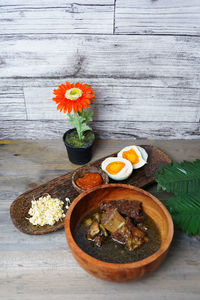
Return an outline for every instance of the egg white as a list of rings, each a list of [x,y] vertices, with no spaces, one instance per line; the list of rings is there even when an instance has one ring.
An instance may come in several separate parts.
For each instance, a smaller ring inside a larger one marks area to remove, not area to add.
[[[114,180],[118,181],[127,179],[131,174],[133,170],[133,167],[130,161],[126,159],[117,157],[109,157],[104,160],[101,165],[102,170],[108,174],[108,176]],[[115,162],[120,162],[118,161],[126,163],[125,164],[125,165],[118,173],[114,175],[109,173],[106,169],[106,168],[110,163]]]
[[[147,163],[148,155],[145,149],[139,146],[133,145],[132,146],[128,146],[124,148],[119,152],[117,156],[120,158],[123,158],[123,153],[124,151],[128,151],[132,149],[134,149],[136,153],[139,157],[139,162],[137,164],[133,164],[131,163],[133,167],[133,169],[137,169],[142,167]]]

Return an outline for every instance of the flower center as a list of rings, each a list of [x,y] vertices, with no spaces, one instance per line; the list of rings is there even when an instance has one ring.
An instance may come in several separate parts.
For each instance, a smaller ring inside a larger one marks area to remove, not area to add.
[[[65,94],[65,97],[70,100],[76,100],[80,97],[81,97],[83,93],[81,89],[77,88],[72,88],[68,90],[67,90]]]

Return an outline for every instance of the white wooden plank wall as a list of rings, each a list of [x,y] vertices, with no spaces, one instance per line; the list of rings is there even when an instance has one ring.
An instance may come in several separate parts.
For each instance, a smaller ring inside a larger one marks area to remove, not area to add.
[[[0,7],[1,7],[0,22],[0,34],[21,34],[32,33],[36,34],[41,33],[50,33],[48,34],[57,33],[57,34],[64,33],[76,33],[109,34],[113,33],[113,20],[114,0],[79,0],[75,1],[67,0],[10,0],[4,0]]]
[[[200,0],[117,0],[116,3],[115,26],[115,32],[123,34],[142,34],[185,35],[200,35]]]
[[[68,80],[72,82],[78,81],[90,83],[96,91],[96,100],[93,106],[95,111],[93,127],[100,138],[199,138],[200,132],[200,0],[159,0],[155,1],[149,0],[79,0],[75,1],[67,0],[4,0],[0,5],[0,138],[59,138],[69,126],[64,114],[56,111],[56,105],[52,100],[52,91],[59,84]]]

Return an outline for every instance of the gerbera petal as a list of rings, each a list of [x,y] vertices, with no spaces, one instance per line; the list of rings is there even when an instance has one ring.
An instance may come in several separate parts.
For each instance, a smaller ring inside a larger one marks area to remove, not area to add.
[[[71,104],[73,105],[73,109],[76,114],[77,112],[77,104],[75,103]]]
[[[57,107],[57,111],[58,110],[62,111],[63,107],[60,103]]]
[[[66,80],[66,84],[65,84],[67,89],[71,88],[71,83],[67,81]]]
[[[59,91],[58,93],[58,89],[54,89],[53,91],[54,95],[58,95]]]
[[[82,106],[80,105],[78,105],[78,111],[81,112],[82,112]]]
[[[91,101],[94,101],[95,96],[94,92],[91,87],[88,84],[79,82],[70,84],[72,83],[69,82],[67,80],[65,84],[63,84],[59,85],[58,88],[53,90],[53,94],[57,96],[53,98],[53,102],[54,101],[58,104],[57,109],[61,111],[63,110],[65,114],[68,110],[69,114],[73,109],[76,114],[77,110],[82,111],[82,109],[87,109],[85,108],[90,107]],[[76,100],[67,100],[65,95],[67,90],[68,90],[75,87],[79,89],[83,92],[81,96]]]
[[[66,113],[68,109],[67,105],[65,103],[63,110],[64,113]]]
[[[90,104],[90,100],[88,99],[84,99],[84,103],[89,104]]]
[[[72,109],[72,105],[69,101],[68,106],[68,113],[71,113]]]
[[[87,104],[85,103],[83,103],[82,106],[85,110],[87,108]]]
[[[75,82],[75,87],[78,88],[82,89],[81,88],[81,85],[78,81],[76,84]]]
[[[66,89],[66,85],[65,84],[61,84],[59,87],[60,89],[65,90]]]

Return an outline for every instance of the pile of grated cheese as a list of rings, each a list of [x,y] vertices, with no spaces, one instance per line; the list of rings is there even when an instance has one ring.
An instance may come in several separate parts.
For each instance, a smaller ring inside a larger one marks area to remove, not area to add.
[[[63,208],[64,202],[57,198],[52,198],[48,193],[47,196],[43,196],[38,199],[40,200],[33,200],[31,201],[32,205],[28,212],[31,217],[29,218],[28,219],[31,224],[36,225],[44,226],[45,225],[54,225],[56,222],[65,217],[64,211]],[[70,201],[67,197],[66,200],[68,204],[66,205],[66,209],[68,209],[69,205],[68,205]]]

